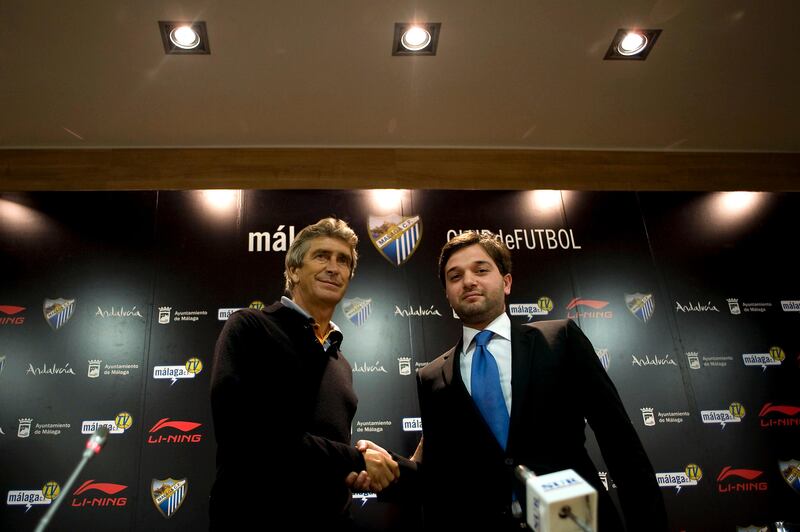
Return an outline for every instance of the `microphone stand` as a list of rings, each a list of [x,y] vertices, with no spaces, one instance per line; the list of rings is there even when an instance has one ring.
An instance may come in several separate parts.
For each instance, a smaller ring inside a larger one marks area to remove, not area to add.
[[[86,448],[83,453],[81,460],[76,467],[59,494],[55,499],[45,514],[40,520],[34,532],[43,532],[64,499],[63,495],[69,492],[76,479],[91,458],[95,455],[99,453],[105,443],[108,436],[108,429],[105,427],[99,427],[93,434],[86,443]]]

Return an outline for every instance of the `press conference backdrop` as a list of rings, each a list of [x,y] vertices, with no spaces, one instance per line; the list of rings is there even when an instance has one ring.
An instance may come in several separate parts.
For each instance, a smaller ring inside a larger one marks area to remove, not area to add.
[[[509,310],[515,323],[567,317],[576,320],[591,340],[619,392],[657,472],[674,531],[729,531],[781,521],[800,521],[800,333],[800,297],[796,253],[800,195],[731,193],[612,193],[529,191],[406,191],[395,195],[373,191],[245,191],[29,193],[0,195],[0,265],[0,491],[5,495],[0,530],[31,530],[56,495],[67,499],[51,525],[52,530],[177,530],[206,528],[215,449],[208,397],[213,346],[227,316],[236,309],[269,304],[281,296],[284,252],[300,228],[330,214],[347,220],[360,237],[358,271],[333,319],[344,333],[343,350],[351,364],[360,405],[352,426],[354,440],[367,438],[404,454],[411,454],[421,433],[414,372],[454,344],[461,332],[435,274],[438,251],[448,238],[467,229],[497,232],[513,252],[514,268]],[[419,514],[357,493],[353,508],[357,525],[365,529],[414,529]],[[112,428],[107,448],[86,469],[69,492],[59,492],[90,433],[101,423]],[[280,438],[280,428],[271,424],[270,404],[242,430],[242,438]],[[271,492],[293,500],[304,495],[266,486],[261,493],[240,493],[241,506],[257,505]],[[589,449],[614,500],[617,489],[588,428]],[[567,383],[550,404],[558,409],[561,397],[586,392]],[[265,352],[263,381],[272,379]],[[302,528],[303,515],[286,516]]]

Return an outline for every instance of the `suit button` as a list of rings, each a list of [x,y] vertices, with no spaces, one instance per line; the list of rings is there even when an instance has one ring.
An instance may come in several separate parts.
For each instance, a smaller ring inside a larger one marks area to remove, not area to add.
[[[514,460],[511,458],[506,458],[504,461],[505,465],[509,466],[513,466],[514,464]]]

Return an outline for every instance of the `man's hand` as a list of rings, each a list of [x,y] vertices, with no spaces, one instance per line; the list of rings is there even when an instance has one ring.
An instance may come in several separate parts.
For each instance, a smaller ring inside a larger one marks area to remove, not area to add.
[[[384,451],[383,452],[368,448],[363,453],[364,458],[366,465],[370,483],[370,488],[373,492],[378,493],[397,480],[400,474],[399,467],[397,463]]]
[[[359,440],[356,444],[356,448],[363,454],[367,469],[358,473],[352,471],[345,479],[346,485],[356,491],[372,491],[376,493],[380,492],[398,479],[400,474],[399,467],[386,450],[369,440]]]
[[[369,477],[366,471],[362,471],[359,473],[353,472],[349,473],[345,480],[346,485],[354,492],[361,492],[370,491],[370,486]]]
[[[423,446],[424,436],[422,436],[414,453],[409,459],[418,463],[422,463],[423,459]]]

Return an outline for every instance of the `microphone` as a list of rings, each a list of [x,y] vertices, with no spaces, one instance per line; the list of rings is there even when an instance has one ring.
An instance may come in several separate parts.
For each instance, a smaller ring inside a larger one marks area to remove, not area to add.
[[[57,496],[37,525],[35,532],[43,532],[47,526],[60,505],[64,498],[64,494],[68,493],[75,482],[78,476],[92,457],[100,453],[107,440],[109,432],[107,427],[101,426],[95,431],[87,441],[80,461],[61,490],[60,496]]]
[[[537,476],[525,466],[518,466],[515,470],[516,479],[524,486],[524,496],[519,499],[525,503],[525,508],[517,508],[519,515],[527,523],[528,527],[536,532],[571,532],[578,530],[585,532],[595,532],[597,528],[597,491],[573,470],[569,469],[541,476]]]

